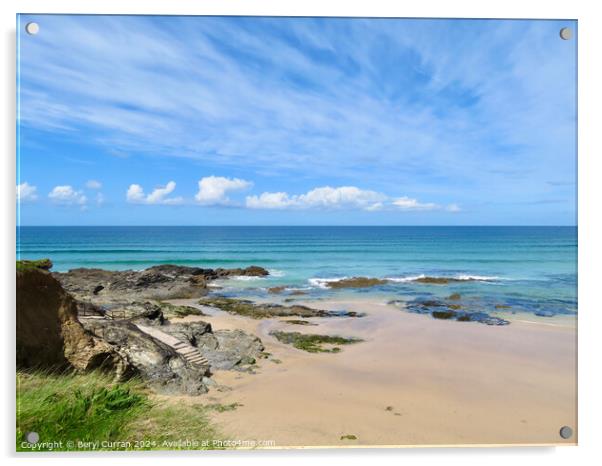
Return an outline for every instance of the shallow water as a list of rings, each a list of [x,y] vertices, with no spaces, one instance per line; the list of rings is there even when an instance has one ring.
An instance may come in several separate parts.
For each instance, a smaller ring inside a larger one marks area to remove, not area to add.
[[[342,295],[373,295],[382,299],[426,299],[430,297],[444,298],[452,293],[462,294],[463,305],[480,310],[510,305],[504,312],[526,312],[543,315],[576,314],[577,308],[577,227],[19,227],[17,231],[17,256],[24,259],[50,257],[55,265],[54,270],[63,271],[77,267],[95,267],[114,270],[140,269],[163,263],[216,268],[260,265],[270,270],[270,278],[243,277],[223,283],[223,293],[268,297],[267,287],[286,285],[308,293],[302,299],[315,299]],[[330,290],[327,281],[353,276],[388,278],[387,284],[356,290]],[[448,277],[460,280],[445,285],[425,284],[414,281],[420,277]],[[292,298],[286,290],[281,299]]]

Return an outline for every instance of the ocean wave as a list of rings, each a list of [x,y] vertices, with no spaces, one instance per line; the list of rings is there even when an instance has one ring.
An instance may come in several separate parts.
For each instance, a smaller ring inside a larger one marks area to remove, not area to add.
[[[450,282],[469,281],[492,282],[503,279],[497,276],[479,275],[461,274],[450,276],[434,276],[422,274],[417,275],[412,275],[396,277],[386,277],[382,279],[394,283],[410,283],[415,282],[432,283],[450,281]],[[346,275],[345,277],[321,278],[311,278],[307,281],[314,287],[323,288],[325,289],[330,287],[327,284],[349,279]]]
[[[427,278],[427,276],[423,274],[418,275],[401,277],[386,277],[385,280],[386,280],[397,283],[403,283],[415,281],[419,279]]]
[[[278,277],[283,277],[287,274],[284,271],[276,269],[268,269],[269,275],[273,277],[280,278]]]
[[[458,280],[475,281],[491,281],[500,280],[500,277],[496,276],[490,276],[470,275],[459,275],[455,277],[454,278]]]
[[[231,276],[227,278],[240,281],[250,281],[263,280],[267,277],[257,276],[249,276],[241,275],[237,275],[235,276]]]
[[[398,277],[386,277],[385,280],[402,283],[408,282],[433,280],[434,281],[438,280],[461,281],[486,281],[488,282],[492,281],[501,280],[501,278],[497,276],[473,275],[465,274],[461,274],[450,276],[431,276],[423,274],[418,275]]]
[[[322,288],[324,289],[328,288],[327,284],[333,282],[335,282],[347,279],[350,277],[337,277],[335,278],[312,278],[308,279],[308,282],[314,287]]]

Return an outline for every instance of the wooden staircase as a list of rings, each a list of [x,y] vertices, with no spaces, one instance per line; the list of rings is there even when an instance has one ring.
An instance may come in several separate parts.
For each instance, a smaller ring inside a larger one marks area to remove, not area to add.
[[[182,341],[156,328],[145,326],[140,324],[136,324],[137,328],[144,333],[172,348],[185,359],[185,360],[193,365],[204,366],[209,366],[209,362],[200,352],[197,348],[188,343]]]

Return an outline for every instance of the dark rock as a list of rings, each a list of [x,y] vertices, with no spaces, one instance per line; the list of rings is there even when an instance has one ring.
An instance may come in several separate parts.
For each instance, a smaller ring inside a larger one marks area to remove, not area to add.
[[[161,326],[165,324],[166,320],[162,311],[161,307],[150,303],[145,303],[146,309],[142,312],[131,319],[129,319],[133,322],[138,323],[149,326]]]
[[[442,277],[421,277],[414,280],[414,281],[418,283],[429,284],[447,284],[451,281],[458,281],[453,279]]]
[[[277,287],[272,287],[268,288],[268,292],[274,294],[278,294],[283,292],[286,288],[286,286],[275,286]]]
[[[459,283],[463,283],[469,281],[481,281],[485,282],[490,281],[489,279],[475,278],[468,277],[464,278],[447,277],[425,276],[424,277],[420,277],[413,280],[413,282],[427,284],[440,284]]]
[[[386,284],[389,281],[381,279],[362,277],[354,277],[335,281],[325,283],[327,287],[335,289],[346,288],[363,288]]]
[[[431,313],[434,318],[439,319],[449,319],[457,317],[457,313],[452,311],[434,311]]]
[[[364,314],[354,312],[342,311],[329,311],[316,309],[301,305],[297,305],[285,306],[280,304],[266,303],[255,303],[251,301],[222,297],[209,297],[200,299],[199,304],[215,307],[230,313],[241,315],[257,319],[276,317],[287,317],[291,316],[308,317],[363,317]]]
[[[59,280],[66,290],[82,301],[89,301],[98,304],[109,304],[119,302],[146,299],[157,299],[162,300],[180,298],[197,298],[207,294],[207,282],[214,280],[238,275],[255,276],[265,276],[270,273],[261,267],[253,266],[242,269],[209,269],[166,264],[151,267],[142,271],[109,271],[100,269],[82,268],[73,269],[63,273],[54,273],[55,278]]]
[[[437,319],[454,320],[462,322],[477,322],[489,325],[508,325],[509,321],[497,317],[491,316],[484,312],[462,310],[462,306],[458,304],[447,303],[442,301],[423,299],[417,299],[406,303],[405,309],[410,312],[422,314],[428,314]]]
[[[260,277],[269,275],[269,271],[261,267],[257,266],[251,266],[244,269],[242,275],[247,276],[258,276]]]
[[[194,346],[198,346],[204,335],[212,334],[213,332],[211,324],[203,321],[196,321],[192,322],[181,322],[177,323],[169,322],[162,326],[160,330],[173,336],[182,341],[187,342]]]
[[[197,339],[197,346],[201,349],[203,354],[209,361],[212,368],[224,370],[229,370],[233,369],[244,370],[246,365],[250,365],[255,363],[256,359],[262,357],[264,347],[260,339],[241,330],[218,330],[213,333],[214,341],[206,334],[203,338]]]
[[[209,323],[200,321],[186,322],[168,323],[159,329],[164,332],[169,334],[198,348],[210,364],[212,369],[227,370],[245,370],[247,366],[255,363],[256,359],[262,357],[264,348],[260,339],[241,330],[222,330],[214,331]]]
[[[186,305],[176,305],[166,302],[159,302],[158,304],[165,315],[173,317],[185,317],[190,315],[201,316],[205,315],[201,310],[195,307]]]

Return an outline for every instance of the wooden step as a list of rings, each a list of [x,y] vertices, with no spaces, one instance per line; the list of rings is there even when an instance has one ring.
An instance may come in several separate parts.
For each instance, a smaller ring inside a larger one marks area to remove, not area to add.
[[[197,348],[170,335],[162,331],[155,327],[149,327],[138,324],[137,327],[143,332],[167,345],[173,349],[187,361],[193,364],[202,365],[209,365],[208,361]]]

